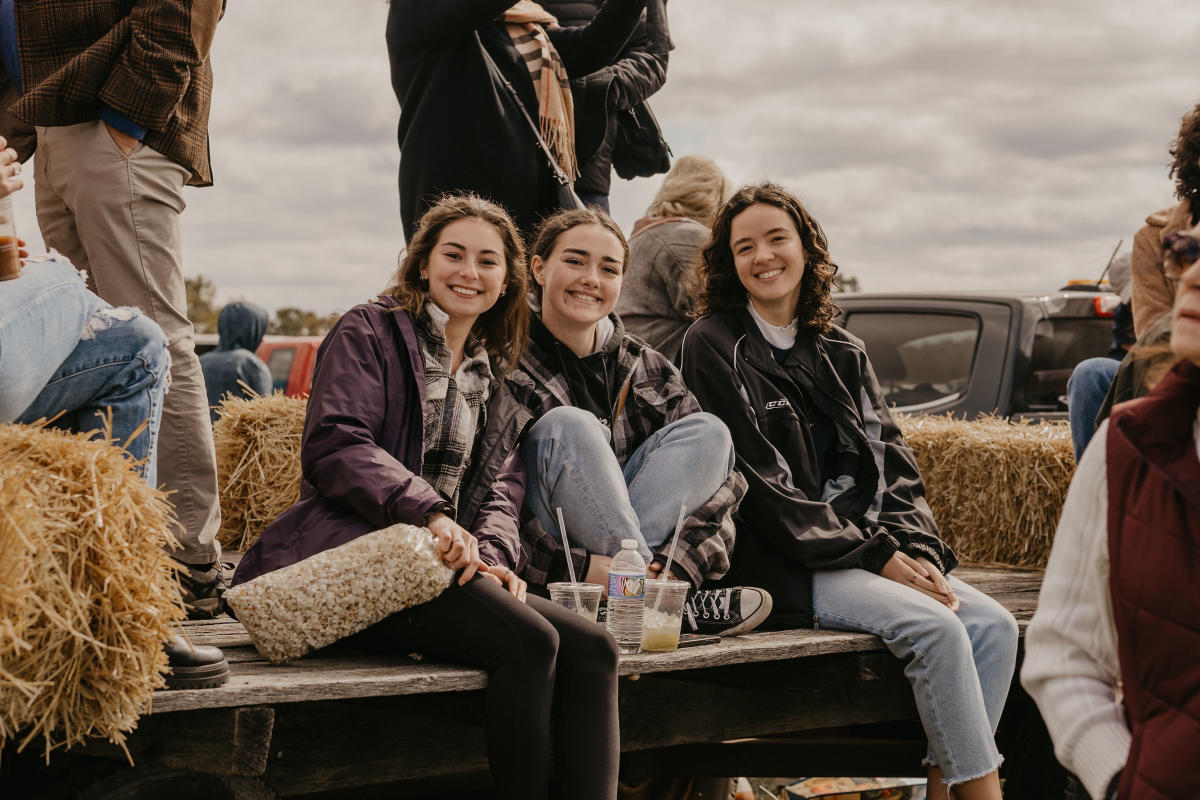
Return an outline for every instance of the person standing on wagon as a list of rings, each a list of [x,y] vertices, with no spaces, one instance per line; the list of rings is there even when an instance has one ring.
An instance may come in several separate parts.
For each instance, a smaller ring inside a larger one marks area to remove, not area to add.
[[[472,194],[444,197],[422,219],[391,287],[373,302],[361,304],[345,313],[320,346],[301,446],[302,487],[299,501],[271,523],[239,564],[233,580],[236,585],[392,524],[403,523],[427,526],[440,542],[443,562],[459,572],[456,581],[436,599],[393,615],[358,635],[358,644],[402,654],[415,652],[488,671],[484,730],[496,797],[535,800],[548,797],[550,744],[564,795],[585,800],[615,800],[619,751],[615,641],[600,627],[571,611],[528,593],[517,573],[524,558],[517,533],[517,516],[524,495],[525,473],[515,447],[527,414],[513,402],[497,379],[524,348],[528,326],[527,281],[522,243],[512,220],[501,208]]]
[[[913,454],[890,415],[861,341],[831,323],[837,311],[830,294],[835,270],[822,229],[797,198],[778,186],[764,184],[740,189],[719,209],[697,270],[694,299],[701,317],[685,334],[681,355],[683,375],[702,406],[726,422],[732,435],[739,468],[751,487],[740,509],[732,568],[723,581],[761,584],[774,595],[775,607],[767,625],[819,627],[874,633],[904,662],[928,741],[929,798],[940,800],[1000,800],[1000,760],[994,737],[1015,667],[1018,630],[1013,616],[991,598],[948,573],[958,561],[939,538]]]
[[[88,274],[88,287],[110,305],[138,307],[164,331],[170,344],[170,389],[164,399],[157,470],[164,489],[170,492],[178,524],[173,533],[181,546],[171,554],[188,568],[179,575],[184,598],[193,617],[215,614],[222,585],[219,547],[214,538],[220,523],[214,447],[206,392],[187,313],[180,230],[184,185],[211,186],[207,125],[212,84],[208,53],[224,6],[222,0],[122,1],[114,0],[46,1],[6,0],[0,3],[0,130],[25,161],[37,151],[34,176],[38,220],[45,243]]]
[[[562,196],[556,173],[573,182],[578,176],[574,108],[569,80],[602,69],[617,59],[637,24],[647,0],[607,0],[588,25],[572,28],[558,27],[555,17],[531,0],[391,0],[386,32],[393,88],[401,107],[398,134],[400,148],[399,183],[401,214],[406,236],[410,238],[421,215],[444,192],[471,191],[498,203],[508,210],[525,236],[530,236],[542,218],[570,205]],[[539,135],[553,157],[553,166],[538,140]]]

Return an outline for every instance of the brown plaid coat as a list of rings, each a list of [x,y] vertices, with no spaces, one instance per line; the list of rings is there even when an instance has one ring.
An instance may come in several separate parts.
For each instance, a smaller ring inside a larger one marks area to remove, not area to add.
[[[702,410],[674,365],[638,338],[626,334],[618,317],[611,315],[617,327],[612,336],[623,338],[617,357],[616,385],[630,384],[631,389],[623,411],[611,425],[613,450],[622,465],[648,437],[669,423]],[[717,580],[728,571],[735,533],[733,515],[747,490],[746,480],[736,469],[714,495],[684,521],[672,570],[698,588],[706,580]],[[551,366],[549,356],[531,339],[516,370],[505,379],[515,400],[531,409],[536,417],[560,405],[570,405],[569,389],[561,373]],[[522,510],[521,538],[527,559],[521,575],[531,583],[540,584],[567,579],[566,560],[556,531],[545,531],[527,507]],[[581,574],[587,555],[582,548],[571,548],[577,575]],[[654,554],[665,563],[666,552]]]
[[[15,8],[23,94],[18,98],[11,78],[0,69],[0,132],[26,161],[37,145],[32,126],[64,126],[97,119],[100,105],[105,104],[148,130],[143,143],[192,171],[191,185],[212,185],[207,129],[213,77],[207,58],[217,23],[223,12],[224,0],[16,0]]]

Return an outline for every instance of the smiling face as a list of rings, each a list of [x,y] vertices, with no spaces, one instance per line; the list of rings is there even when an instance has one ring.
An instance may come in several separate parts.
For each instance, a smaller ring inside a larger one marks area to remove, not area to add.
[[[476,319],[495,304],[504,286],[507,274],[503,239],[494,226],[478,218],[466,217],[448,224],[441,232],[421,272],[421,277],[428,281],[428,295],[450,318],[451,323],[473,325]]]
[[[551,333],[564,342],[593,331],[597,323],[612,311],[620,294],[624,265],[624,247],[616,235],[597,224],[584,224],[570,229],[559,235],[548,257],[533,256],[530,265],[534,278],[542,288],[542,320]]]
[[[754,203],[732,219],[730,230],[730,246],[737,275],[758,311],[767,321],[777,325],[786,325],[795,317],[805,266],[805,254],[799,233],[790,214],[783,209],[766,203]]]
[[[1172,314],[1171,335],[1171,349],[1177,355],[1200,366],[1200,259],[1188,265],[1180,264],[1183,269],[1178,281],[1175,301]],[[1191,236],[1200,238],[1200,225],[1188,232]]]

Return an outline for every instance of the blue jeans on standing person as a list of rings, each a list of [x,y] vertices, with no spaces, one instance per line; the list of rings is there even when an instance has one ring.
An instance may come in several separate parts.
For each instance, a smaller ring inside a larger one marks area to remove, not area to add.
[[[527,431],[520,450],[528,475],[526,502],[546,531],[558,531],[556,507],[562,510],[570,544],[602,556],[615,556],[625,538],[637,539],[639,552],[648,564],[654,552],[673,535],[682,504],[688,515],[708,500],[730,476],[735,459],[727,426],[711,413],[698,412],[674,421],[647,438],[621,467],[611,446],[611,431],[589,411],[567,405],[548,411]]]
[[[1069,420],[1075,456],[1077,463],[1094,434],[1096,417],[1120,365],[1121,361],[1108,357],[1097,357],[1084,360],[1076,366],[1067,382],[1067,397]]]
[[[0,283],[0,422],[32,423],[57,417],[50,425],[73,431],[104,431],[111,413],[111,438],[138,462],[147,481],[154,486],[156,445],[169,366],[166,338],[157,326],[134,308],[113,308],[87,290],[78,271],[66,260],[55,256],[44,259],[28,259],[21,277]]]
[[[946,579],[961,602],[958,613],[915,589],[859,568],[813,572],[813,603],[817,624],[826,628],[870,633],[880,636],[889,650],[903,661],[928,742],[927,764],[939,765],[948,786],[975,779],[997,770],[1002,760],[994,738],[1015,669],[1018,635],[1017,623],[1011,614],[994,600],[950,574]]]

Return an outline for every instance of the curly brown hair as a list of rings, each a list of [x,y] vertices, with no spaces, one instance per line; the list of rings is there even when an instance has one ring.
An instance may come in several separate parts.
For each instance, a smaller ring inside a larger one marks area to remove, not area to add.
[[[562,234],[576,227],[587,225],[596,225],[613,234],[620,242],[623,249],[623,269],[628,267],[629,259],[629,245],[624,233],[614,220],[602,210],[592,207],[580,209],[571,209],[558,212],[542,221],[537,230],[530,253],[531,259],[536,256],[543,260],[548,259]],[[533,289],[539,302],[542,298],[541,285],[533,281]]]
[[[1180,130],[1169,151],[1173,159],[1169,174],[1176,181],[1176,194],[1179,199],[1188,201],[1193,222],[1200,219],[1200,103],[1182,117]]]
[[[516,365],[528,339],[530,313],[526,299],[529,281],[523,241],[513,221],[506,211],[498,205],[471,193],[442,195],[419,220],[417,229],[402,255],[399,267],[390,285],[383,293],[396,299],[401,309],[414,317],[421,312],[428,296],[428,284],[420,276],[444,229],[453,222],[468,218],[478,219],[493,226],[502,240],[507,271],[502,295],[495,305],[480,315],[473,329],[494,362],[506,373]]]
[[[799,234],[806,259],[796,310],[799,328],[815,333],[828,333],[839,310],[832,298],[833,280],[838,268],[829,256],[826,237],[820,225],[797,198],[781,186],[769,182],[740,188],[717,212],[709,241],[702,250],[688,282],[696,317],[744,307],[749,295],[737,274],[731,246],[731,229],[733,220],[751,205],[767,204],[785,211],[791,218]]]

